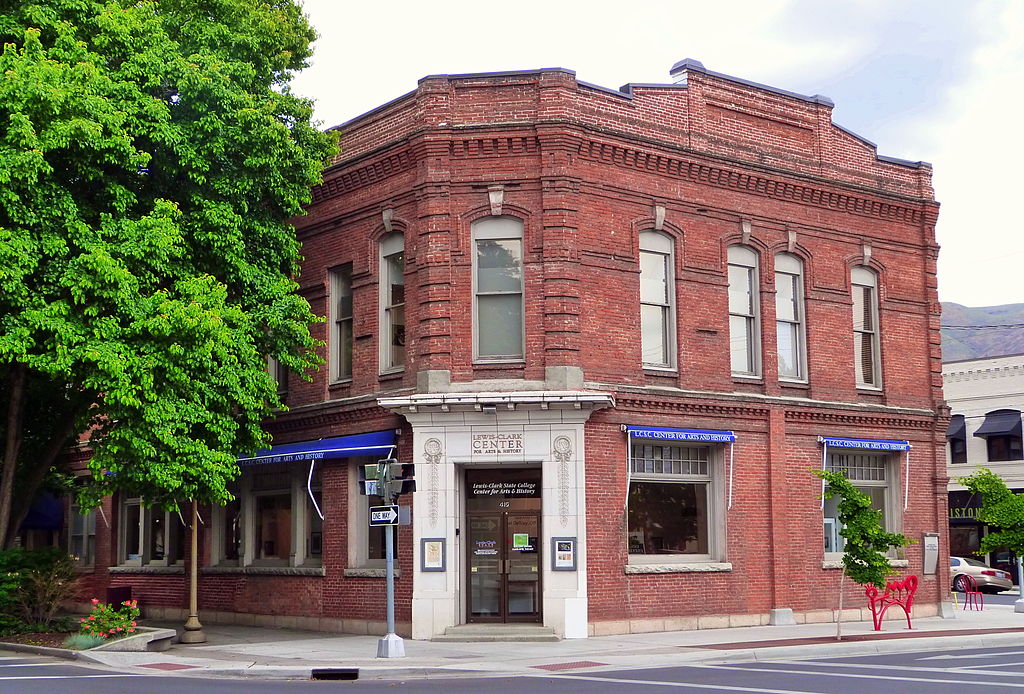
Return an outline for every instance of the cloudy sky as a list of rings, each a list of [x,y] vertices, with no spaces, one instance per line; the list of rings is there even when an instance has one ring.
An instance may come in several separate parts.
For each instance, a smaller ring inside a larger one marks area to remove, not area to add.
[[[294,80],[294,90],[317,101],[317,118],[326,126],[339,124],[415,88],[418,79],[429,74],[563,67],[574,70],[580,80],[614,88],[629,82],[669,82],[668,70],[678,59],[695,57],[711,70],[806,94],[826,94],[836,102],[833,121],[876,143],[880,154],[933,163],[936,196],[942,205],[937,235],[941,245],[939,299],[976,307],[1024,301],[1024,229],[1017,205],[1023,183],[1024,143],[1018,125],[1024,88],[1024,1],[1008,0],[721,0],[711,3],[651,0],[612,3],[600,0],[519,0],[505,4],[463,0],[367,2],[305,0],[306,11],[320,34],[313,65]]]

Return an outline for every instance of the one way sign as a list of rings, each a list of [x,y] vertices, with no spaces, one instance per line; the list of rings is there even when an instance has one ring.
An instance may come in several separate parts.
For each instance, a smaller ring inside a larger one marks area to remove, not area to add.
[[[369,526],[377,526],[398,525],[399,511],[398,505],[389,505],[385,506],[374,506],[369,508],[370,513]]]

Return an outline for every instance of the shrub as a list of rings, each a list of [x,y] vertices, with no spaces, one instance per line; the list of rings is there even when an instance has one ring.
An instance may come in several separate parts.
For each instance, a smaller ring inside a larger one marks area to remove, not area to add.
[[[125,601],[119,606],[103,603],[94,598],[92,602],[93,606],[91,614],[80,619],[80,633],[84,635],[94,635],[104,639],[119,638],[135,632],[137,627],[137,619],[140,613],[135,600]]]
[[[67,649],[76,650],[86,650],[100,645],[105,642],[104,638],[97,635],[77,633],[70,636],[63,642],[63,647]]]
[[[63,602],[74,596],[76,577],[72,561],[68,554],[59,548],[48,548],[40,550],[27,550],[16,548],[0,552],[0,633],[16,633],[31,628],[47,630],[53,627],[56,612]]]

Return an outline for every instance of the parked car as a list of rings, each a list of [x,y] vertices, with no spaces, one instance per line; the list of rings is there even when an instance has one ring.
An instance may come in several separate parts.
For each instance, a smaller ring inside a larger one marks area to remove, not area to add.
[[[968,575],[974,578],[977,584],[977,588],[980,592],[997,593],[1012,588],[1013,584],[1009,573],[995,569],[976,559],[963,557],[950,557],[951,583],[953,590],[963,592],[965,580],[961,577]]]

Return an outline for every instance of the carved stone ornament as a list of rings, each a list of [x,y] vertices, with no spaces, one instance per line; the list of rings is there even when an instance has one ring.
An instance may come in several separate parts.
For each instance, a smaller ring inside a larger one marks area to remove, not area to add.
[[[428,496],[428,516],[431,527],[437,526],[440,511],[439,506],[440,488],[440,463],[443,451],[441,440],[431,437],[424,442],[424,458],[428,466],[429,491]]]
[[[563,527],[567,527],[569,518],[571,479],[571,468],[570,461],[572,457],[572,442],[568,436],[560,435],[554,439],[552,445],[554,458],[558,463],[558,492],[560,523]]]

